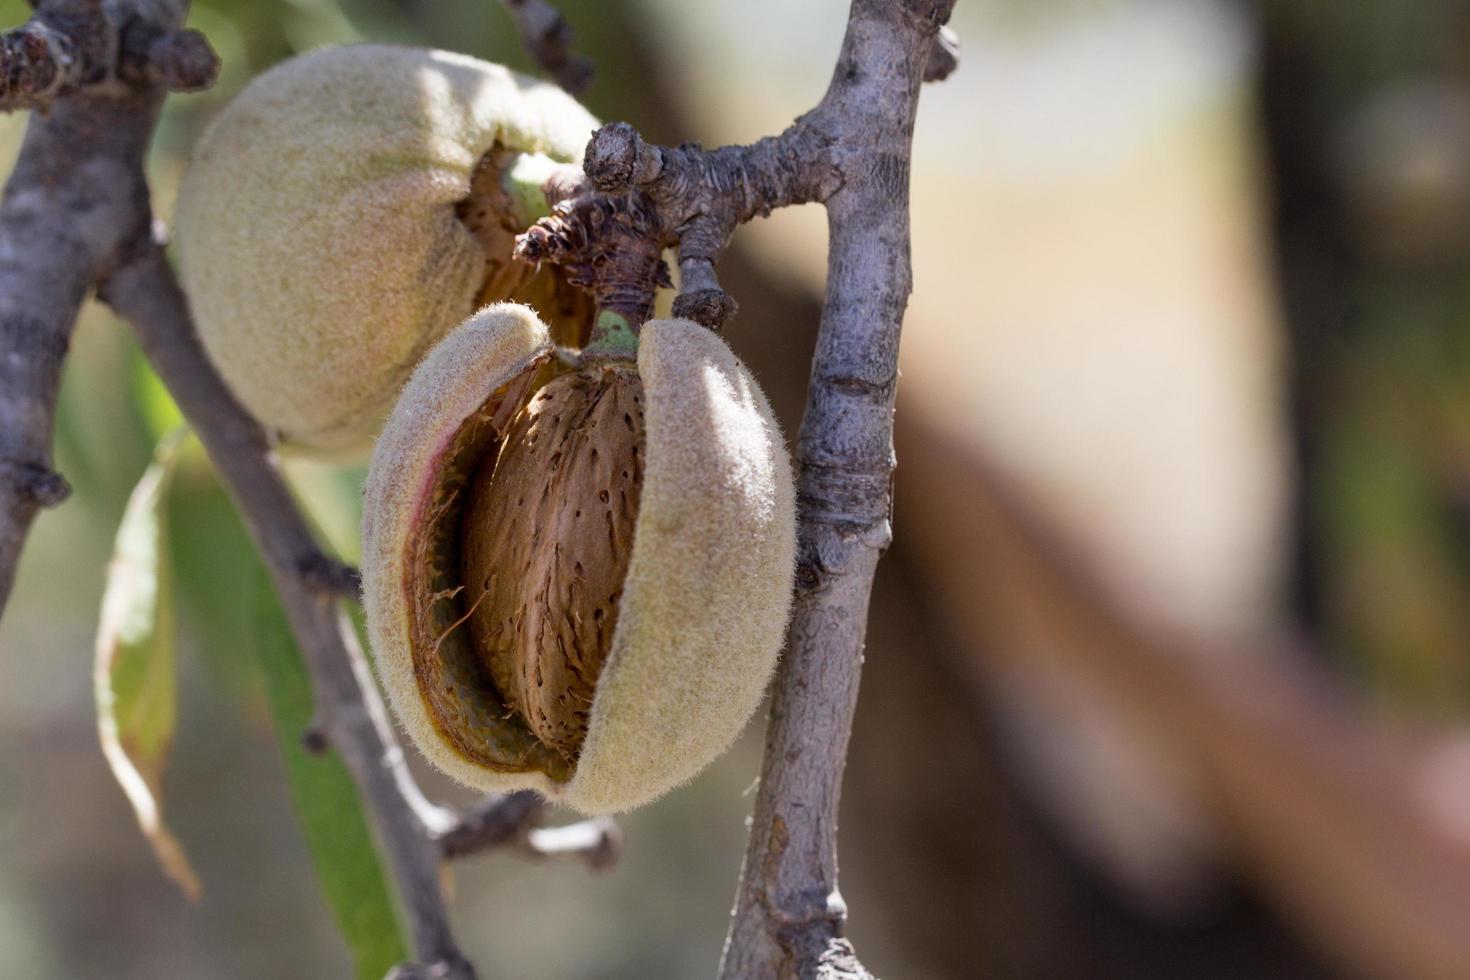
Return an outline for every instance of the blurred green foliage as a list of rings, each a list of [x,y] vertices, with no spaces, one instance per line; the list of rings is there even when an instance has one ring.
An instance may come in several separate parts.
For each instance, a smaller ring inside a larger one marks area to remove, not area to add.
[[[285,617],[262,568],[255,582],[256,654],[266,683],[267,697],[296,806],[325,897],[353,953],[358,980],[381,980],[395,964],[409,959],[408,948],[358,790],[344,764],[331,749],[314,755],[306,749],[302,738],[316,715],[309,677]]]
[[[1386,709],[1411,714],[1463,719],[1470,711],[1470,454],[1470,58],[1470,5],[1460,0],[1362,0],[1326,5],[1303,0],[1270,0],[1262,5],[1267,46],[1264,98],[1272,150],[1285,295],[1296,355],[1296,386],[1304,453],[1303,519],[1320,630],[1368,695]]]

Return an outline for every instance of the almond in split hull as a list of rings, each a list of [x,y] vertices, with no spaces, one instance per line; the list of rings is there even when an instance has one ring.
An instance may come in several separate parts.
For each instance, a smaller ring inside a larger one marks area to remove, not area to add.
[[[484,308],[441,341],[415,370],[378,440],[364,492],[363,558],[364,606],[377,671],[403,729],[430,762],[465,784],[496,793],[531,788],[584,813],[613,813],[642,805],[693,777],[731,744],[756,710],[777,658],[792,597],[795,545],[794,489],[785,444],[754,378],[718,337],[689,320],[655,320],[642,324],[635,361],[588,363],[572,370],[541,319],[527,307],[503,303]]]

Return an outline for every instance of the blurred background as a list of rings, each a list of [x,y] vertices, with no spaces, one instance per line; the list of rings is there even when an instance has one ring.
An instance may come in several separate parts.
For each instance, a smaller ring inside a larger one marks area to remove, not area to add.
[[[887,978],[1161,978],[1470,977],[1470,654],[1470,4],[1462,1],[961,0],[953,22],[965,45],[959,72],[923,93],[913,167],[915,292],[905,328],[898,428],[896,543],[881,565],[842,812],[842,885],[864,963]],[[43,978],[284,978],[350,975],[349,955],[322,900],[292,808],[249,638],[255,558],[205,459],[186,451],[169,501],[180,637],[180,731],[166,781],[167,812],[205,887],[192,905],[160,874],[96,743],[91,653],[106,566],[122,509],[174,411],[123,327],[93,305],[76,332],[57,423],[58,463],[76,494],[37,522],[0,635],[0,974]],[[497,853],[455,864],[452,903],[461,938],[484,975],[528,979],[710,977],[719,956],[759,760],[757,726],[695,784],[625,819],[626,854],[609,873]],[[778,130],[822,96],[846,19],[842,0],[692,4],[667,0],[581,0],[559,4],[599,69],[588,106],[661,142],[741,143]],[[251,76],[302,49],[368,39],[446,47],[529,69],[505,12],[491,0],[195,0],[190,24],[206,33],[225,63],[213,92],[170,99],[150,162],[159,211],[168,217],[179,172],[203,125]],[[823,215],[813,208],[783,211],[740,232],[720,274],[742,309],[724,335],[761,377],[792,439],[799,421],[826,260]],[[293,463],[292,479],[333,548],[355,561],[359,473]],[[0,172],[9,172],[25,118],[0,118]],[[0,0],[0,24],[25,20],[22,0]],[[425,771],[424,782],[447,800],[465,796]]]

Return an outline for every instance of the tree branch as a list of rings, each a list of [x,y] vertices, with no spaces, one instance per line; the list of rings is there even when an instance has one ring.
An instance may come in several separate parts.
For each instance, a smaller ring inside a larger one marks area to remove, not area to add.
[[[821,131],[801,119],[781,134],[744,146],[727,146],[708,151],[691,142],[672,149],[648,145],[628,123],[612,123],[595,132],[584,155],[584,169],[590,184],[603,194],[644,197],[678,247],[682,288],[672,311],[716,330],[737,311],[737,303],[720,287],[714,268],[737,226],[780,207],[825,200],[840,184],[840,175],[829,162],[830,141]]]
[[[544,0],[500,0],[514,20],[523,44],[544,73],[570,94],[576,95],[585,91],[591,83],[594,72],[593,63],[571,51],[573,36],[571,28],[559,11]]]
[[[954,0],[855,0],[833,80],[821,103],[778,136],[709,151],[690,143],[674,149],[650,146],[625,122],[606,125],[594,134],[584,155],[585,186],[519,239],[517,255],[597,270],[609,234],[627,235],[629,222],[595,221],[610,205],[637,216],[645,246],[678,245],[682,283],[673,312],[717,329],[737,308],[718,283],[714,268],[736,227],[775,208],[805,202],[824,202],[830,218],[829,276],[806,412],[798,442],[798,589],[788,653],[777,673],[761,781],[736,908],[721,967],[723,980],[867,976],[842,934],[846,914],[836,884],[835,828],[839,788],[855,704],[869,597],[877,559],[888,543],[894,402],[899,331],[910,290],[908,188],[911,140],[920,86],[926,77],[943,77],[955,63],[953,36],[939,37]]]
[[[829,209],[829,278],[806,413],[798,443],[800,537],[796,602],[788,654],[777,674],[761,781],[737,904],[720,971],[724,980],[868,976],[841,935],[846,916],[836,883],[835,827],[840,782],[856,697],[868,602],[876,561],[889,540],[892,425],[899,331],[910,288],[908,194],[909,160],[917,97],[953,0],[853,0],[846,37],[830,88],[820,104],[781,134],[752,144],[706,151],[692,143],[673,149],[649,146],[626,124],[607,125],[593,135],[583,161],[592,192],[566,201],[522,238],[522,254],[574,264],[592,261],[601,245],[583,217],[600,195],[626,195],[632,212],[653,214],[643,222],[678,245],[682,285],[673,312],[717,328],[736,308],[720,287],[713,269],[737,226],[776,207],[819,200]]]
[[[616,821],[607,817],[595,818],[564,826],[547,828],[536,826],[547,806],[545,799],[530,790],[485,798],[476,805],[458,813],[441,808],[441,813],[429,819],[433,835],[447,859],[462,858],[494,848],[512,846],[528,856],[536,858],[572,857],[582,860],[595,870],[602,870],[614,864],[621,853],[622,837]]]
[[[630,124],[616,121],[597,130],[586,147],[583,166],[588,187],[548,189],[548,198],[562,206],[523,237],[519,255],[531,261],[549,260],[570,264],[596,262],[597,236],[587,234],[586,210],[610,197],[626,200],[625,209],[651,212],[656,220],[648,222],[667,238],[652,245],[678,245],[681,287],[672,312],[718,330],[737,310],[737,304],[720,286],[714,269],[738,226],[782,206],[825,201],[842,186],[844,172],[833,156],[837,137],[829,94],[827,102],[779,134],[748,145],[722,147],[708,151],[694,142],[671,148],[648,145]],[[951,29],[942,26],[930,39],[922,79],[929,82],[946,78],[958,66],[959,38]],[[562,249],[548,249],[544,243],[548,239],[561,244]]]
[[[114,22],[96,0],[52,0],[39,4],[37,14],[28,24],[0,35],[0,111],[48,108],[58,99],[86,89],[116,94],[125,84],[158,86],[172,91],[194,91],[210,87],[218,75],[219,60],[201,33],[154,23],[140,16],[122,15]]]
[[[807,405],[798,441],[799,548],[796,603],[787,654],[777,675],[761,778],[735,911],[720,972],[723,980],[867,977],[842,935],[846,913],[837,885],[836,838],[838,796],[857,692],[869,598],[876,561],[890,538],[892,422],[900,329],[910,290],[908,184],[917,98],[935,36],[952,8],[952,0],[853,0],[846,34],[830,87],[819,106],[797,123],[821,132],[843,184],[825,199],[829,220],[828,280]]]
[[[602,816],[563,826],[533,828],[526,837],[524,848],[527,854],[540,858],[577,858],[584,862],[593,870],[604,870],[615,864],[621,854],[622,838],[620,827],[612,817]]]
[[[546,809],[546,802],[540,795],[528,790],[502,795],[489,796],[458,814],[443,807],[430,823],[431,832],[446,857],[451,859],[469,856],[480,852],[523,840]]]
[[[24,540],[39,508],[59,503],[66,495],[66,482],[53,470],[51,446],[54,416],[62,364],[81,304],[99,273],[116,259],[123,242],[137,238],[147,228],[147,194],[142,165],[163,93],[146,88],[110,95],[82,93],[31,119],[21,153],[0,203],[0,427],[0,613],[8,601]],[[72,67],[47,76],[49,59],[65,48],[67,64],[76,65],[110,30],[99,8],[80,2],[42,2],[31,22],[0,41],[0,110],[24,103],[42,104],[70,83]],[[62,41],[63,26],[76,30],[74,39]]]
[[[231,396],[197,340],[182,291],[158,243],[145,243],[103,283],[100,296],[134,327],[144,352],[208,451],[264,559],[311,676],[317,707],[316,731],[324,735],[354,776],[393,874],[417,959],[443,980],[470,980],[475,974],[453,937],[439,882],[437,848],[418,815],[430,806],[412,778],[353,630],[336,598],[321,589],[311,570],[328,561],[320,552],[271,456],[265,432]]]

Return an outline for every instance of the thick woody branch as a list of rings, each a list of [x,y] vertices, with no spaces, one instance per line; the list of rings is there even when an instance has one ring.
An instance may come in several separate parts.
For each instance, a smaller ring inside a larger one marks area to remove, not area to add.
[[[24,540],[39,509],[59,503],[66,495],[66,483],[54,470],[50,446],[62,364],[79,309],[96,277],[115,259],[125,241],[137,239],[147,228],[147,194],[142,164],[162,95],[145,89],[109,97],[82,93],[57,105],[48,115],[32,117],[19,158],[0,202],[0,613],[8,600]],[[85,39],[106,31],[99,12],[88,17],[87,4],[42,4],[29,28],[54,32],[49,23],[78,24],[85,38],[65,44],[48,34],[42,45],[48,53],[65,47],[72,57],[91,46]],[[0,68],[0,86],[16,81],[22,90],[47,93],[58,82],[39,74],[44,61],[27,60],[17,76],[13,59]],[[14,31],[0,49],[0,58],[12,59],[32,41],[16,41]],[[0,95],[0,108],[10,103]]]
[[[750,144],[706,150],[693,142],[670,149],[647,144],[631,125],[621,122],[607,124],[594,133],[585,150],[583,167],[591,191],[579,201],[604,201],[606,196],[635,201],[656,219],[649,223],[662,233],[653,244],[678,247],[681,285],[673,312],[716,330],[737,311],[737,303],[720,287],[715,268],[737,227],[776,208],[811,202],[824,202],[842,186],[843,173],[834,156],[835,133],[820,110],[799,119],[783,133]],[[958,66],[958,35],[944,26],[931,38],[922,76],[924,81],[942,80]],[[565,221],[558,215],[540,224],[541,229],[554,234]],[[572,249],[570,254],[548,257],[552,260],[570,263],[587,259]],[[569,212],[579,204],[575,200],[563,208]],[[594,237],[587,251],[599,244]],[[547,255],[526,254],[537,260]]]
[[[557,9],[543,0],[500,0],[515,21],[523,44],[545,74],[572,95],[583,93],[591,83],[594,71],[592,62],[572,52],[573,33],[569,25]]]
[[[830,142],[819,131],[799,121],[780,135],[745,146],[728,146],[709,151],[691,142],[672,149],[648,145],[627,123],[612,123],[595,132],[584,155],[584,169],[591,184],[603,194],[634,194],[646,199],[679,251],[681,288],[673,313],[716,329],[735,313],[738,305],[719,285],[714,268],[738,225],[783,206],[825,200],[840,184],[840,175],[829,165]]]
[[[846,916],[836,883],[835,829],[839,788],[856,698],[868,602],[876,561],[889,540],[892,425],[899,332],[910,289],[908,193],[909,160],[918,93],[922,80],[946,75],[955,65],[953,37],[939,38],[953,0],[854,0],[839,62],[824,101],[778,136],[709,151],[690,143],[673,149],[649,145],[625,122],[604,126],[594,134],[584,155],[585,187],[520,239],[521,256],[599,270],[606,239],[587,217],[620,203],[643,216],[644,248],[677,244],[682,282],[673,312],[715,328],[735,312],[735,303],[720,286],[714,268],[737,226],[778,207],[814,201],[826,204],[831,229],[828,285],[806,414],[799,440],[799,524],[798,593],[788,652],[776,680],[762,776],[737,904],[720,972],[723,979],[867,977],[842,934]],[[646,275],[636,300],[651,306],[654,281]]]
[[[910,290],[908,186],[912,134],[919,90],[936,36],[952,7],[950,0],[852,0],[848,29],[829,90],[820,105],[796,124],[820,135],[843,182],[826,197],[830,245],[827,288],[806,410],[798,441],[799,546],[798,591],[787,654],[777,674],[761,778],[735,910],[720,971],[723,980],[867,977],[842,935],[846,913],[837,885],[836,828],[840,783],[856,700],[869,598],[875,565],[890,536],[892,422],[900,329]]]

